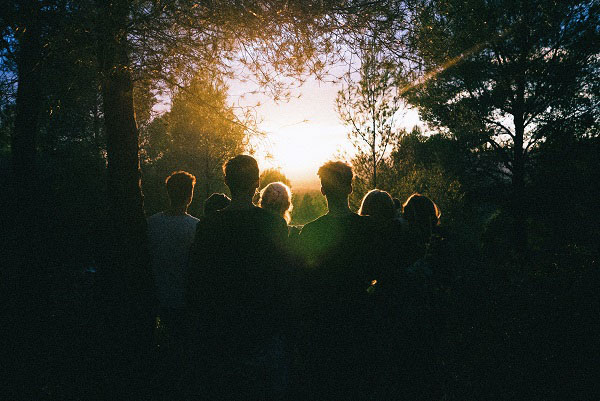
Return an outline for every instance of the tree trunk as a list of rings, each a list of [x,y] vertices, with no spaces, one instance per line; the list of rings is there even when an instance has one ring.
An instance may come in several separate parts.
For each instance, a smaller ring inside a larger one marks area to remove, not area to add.
[[[95,149],[98,156],[101,154],[100,133],[100,114],[98,94],[96,94],[94,98],[93,119],[93,134]]]
[[[99,277],[106,302],[106,318],[111,323],[107,329],[107,342],[118,342],[114,345],[115,358],[121,358],[117,366],[125,370],[142,368],[133,375],[143,375],[143,359],[139,357],[150,351],[153,327],[154,291],[153,281],[148,262],[146,223],[143,206],[143,198],[141,190],[138,135],[133,102],[133,84],[128,56],[127,33],[129,6],[127,1],[106,2],[98,0],[97,4],[100,14],[98,47],[107,149],[108,168],[107,173],[108,207],[106,254],[107,258]],[[134,376],[133,382],[143,380],[140,376]],[[128,391],[126,383],[122,390]]]
[[[41,39],[41,33],[38,18],[39,11],[32,6],[25,11],[25,28],[19,41],[19,50],[17,56],[18,84],[16,100],[16,113],[14,130],[11,140],[12,164],[14,176],[20,187],[32,182],[31,178],[35,176],[37,145],[37,134],[39,119],[42,103],[42,92],[40,87]]]
[[[11,163],[12,171],[10,184],[11,188],[2,188],[9,195],[11,212],[2,222],[3,227],[12,238],[10,249],[16,252],[10,264],[17,268],[18,275],[27,270],[31,275],[31,268],[37,264],[40,256],[39,251],[43,250],[42,229],[47,229],[42,220],[43,214],[40,209],[40,199],[48,187],[39,181],[37,165],[37,147],[39,122],[43,101],[41,83],[42,41],[41,19],[39,5],[34,1],[20,2],[15,24],[21,28],[17,34],[18,48],[16,56],[17,78],[16,111],[14,126],[11,138]],[[24,270],[19,266],[27,266]]]
[[[208,198],[211,194],[211,189],[212,173],[210,165],[210,161],[208,155],[207,155],[205,159],[205,173],[203,178],[205,183],[204,185],[205,189],[204,194],[204,200],[208,199]]]
[[[129,71],[115,65],[113,72],[104,77],[102,90],[104,103],[105,126],[107,135],[107,143],[109,207],[113,223],[120,230],[114,233],[119,240],[115,242],[121,250],[117,253],[127,259],[129,251],[133,251],[139,256],[138,252],[144,248],[146,227],[143,205],[143,199],[141,189],[141,175],[138,154],[138,134],[134,114],[132,92],[132,83]],[[127,250],[123,249],[122,245],[126,245]]]
[[[373,168],[372,185],[372,189],[375,189],[377,186],[377,166],[376,149],[374,146],[372,149],[372,158]]]
[[[525,109],[525,81],[527,53],[527,36],[522,25],[518,27],[517,37],[521,48],[520,60],[515,76],[516,89],[512,106],[513,120],[515,129],[513,141],[514,145],[513,151],[512,170],[512,194],[511,211],[513,219],[513,229],[514,233],[513,246],[516,256],[522,260],[526,255],[527,245],[528,240],[527,235],[527,224],[528,208],[525,189],[525,154],[524,143],[525,121],[524,111]]]
[[[522,113],[516,113],[514,117],[515,133],[513,155],[512,178],[512,200],[511,204],[512,214],[514,221],[514,246],[517,256],[524,256],[527,248],[527,220],[528,208],[525,185],[525,171],[524,148],[524,119]]]

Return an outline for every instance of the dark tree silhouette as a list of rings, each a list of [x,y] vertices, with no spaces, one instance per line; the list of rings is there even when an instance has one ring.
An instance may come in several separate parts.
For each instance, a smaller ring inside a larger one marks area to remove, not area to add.
[[[35,172],[39,118],[41,111],[43,96],[41,89],[41,80],[44,38],[43,27],[45,23],[46,14],[42,12],[40,3],[33,1],[11,1],[3,7],[3,31],[9,30],[14,32],[14,41],[3,41],[3,45],[8,49],[13,50],[12,58],[16,67],[17,83],[15,121],[11,144],[13,170],[19,183],[28,183],[28,178]],[[4,54],[10,57],[10,51]]]
[[[410,36],[411,44],[418,58],[418,72],[407,77],[405,95],[409,102],[418,107],[422,118],[434,126],[450,132],[476,150],[492,150],[496,155],[493,166],[487,166],[485,172],[508,177],[512,184],[511,209],[514,220],[514,248],[522,252],[527,243],[526,226],[528,200],[526,186],[531,154],[540,142],[553,135],[569,135],[573,126],[589,126],[597,120],[599,99],[592,86],[600,70],[598,55],[600,48],[600,6],[597,2],[576,0],[556,2],[534,1],[508,1],[486,2],[477,0],[461,1],[420,1],[415,9],[415,25]]]

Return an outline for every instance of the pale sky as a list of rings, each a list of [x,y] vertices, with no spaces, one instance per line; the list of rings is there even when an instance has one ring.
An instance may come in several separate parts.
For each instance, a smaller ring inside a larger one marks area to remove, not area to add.
[[[344,154],[351,155],[353,150],[347,136],[348,128],[342,124],[335,109],[335,101],[340,84],[319,82],[310,78],[296,92],[300,97],[277,103],[263,95],[247,96],[240,100],[239,96],[252,90],[249,85],[235,82],[230,83],[231,99],[237,99],[239,104],[251,104],[259,99],[261,104],[255,109],[260,121],[259,128],[267,134],[266,138],[257,142],[257,156],[261,169],[272,167],[280,168],[291,181],[293,186],[297,188],[318,186],[317,169],[326,161],[335,159]],[[409,129],[420,122],[416,111],[409,110],[401,114],[399,123],[401,127]]]

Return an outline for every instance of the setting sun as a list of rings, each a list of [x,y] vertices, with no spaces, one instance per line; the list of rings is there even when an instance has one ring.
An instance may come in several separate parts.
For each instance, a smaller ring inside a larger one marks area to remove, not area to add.
[[[346,134],[346,129],[339,120],[334,109],[334,102],[339,87],[335,84],[309,80],[295,92],[293,97],[287,101],[276,102],[266,96],[244,96],[245,105],[251,105],[256,102],[261,102],[256,110],[259,120],[259,128],[266,133],[265,137],[255,138],[252,143],[256,149],[256,155],[262,168],[279,168],[291,180],[294,186],[316,186],[318,181],[316,173],[320,165],[342,153],[347,153],[351,151]],[[234,97],[241,96],[250,89],[246,84],[232,83],[230,90]]]
[[[326,161],[343,157],[351,157],[355,151],[348,139],[348,129],[340,120],[335,108],[335,99],[340,88],[339,84],[309,80],[297,90],[296,96],[287,101],[276,102],[264,96],[256,96],[246,101],[250,104],[253,100],[262,102],[256,109],[260,121],[259,128],[267,134],[265,138],[256,138],[253,142],[256,148],[256,155],[262,168],[278,168],[290,179],[296,188],[314,188],[318,186],[317,169]],[[417,124],[421,124],[416,111],[410,110],[400,114],[399,127],[409,129]],[[231,92],[238,96],[244,95],[242,91],[249,89],[246,85],[232,84]]]
[[[600,207],[600,0],[396,0],[110,1],[4,0],[0,11],[0,262],[4,360],[2,399],[194,400],[199,399],[264,400],[529,399],[600,400],[598,367],[600,299]]]

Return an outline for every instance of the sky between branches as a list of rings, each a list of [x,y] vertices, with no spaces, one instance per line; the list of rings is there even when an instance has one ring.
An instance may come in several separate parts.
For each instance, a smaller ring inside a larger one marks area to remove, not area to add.
[[[277,102],[265,95],[248,95],[254,89],[250,83],[230,82],[230,97],[232,102],[244,106],[254,105],[258,100],[261,104],[255,109],[259,122],[259,129],[267,133],[266,137],[255,141],[257,158],[261,168],[280,168],[291,181],[294,188],[318,188],[319,182],[316,174],[320,165],[329,160],[352,155],[354,151],[347,137],[348,128],[342,124],[335,109],[335,99],[342,84],[329,82],[320,82],[311,77],[299,88],[294,90],[295,96],[286,101]],[[415,110],[405,110],[398,113],[399,127],[410,129],[416,124],[422,125]]]

